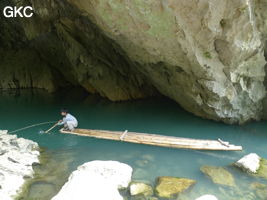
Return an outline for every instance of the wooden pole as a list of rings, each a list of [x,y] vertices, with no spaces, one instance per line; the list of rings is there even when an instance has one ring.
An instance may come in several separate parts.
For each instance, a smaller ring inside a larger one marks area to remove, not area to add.
[[[45,131],[45,133],[47,133],[51,131],[53,129],[59,124],[57,123],[52,126],[52,127]]]

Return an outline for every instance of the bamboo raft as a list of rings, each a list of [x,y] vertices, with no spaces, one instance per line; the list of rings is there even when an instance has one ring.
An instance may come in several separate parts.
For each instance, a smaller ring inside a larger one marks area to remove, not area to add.
[[[236,146],[223,141],[219,139],[217,140],[208,140],[196,139],[184,138],[154,134],[140,133],[124,131],[125,132],[113,131],[98,130],[82,129],[76,129],[72,132],[61,129],[60,132],[66,134],[71,134],[96,138],[101,139],[105,139],[133,143],[150,145],[163,147],[178,148],[186,149],[203,150],[231,151],[242,151],[242,146]]]

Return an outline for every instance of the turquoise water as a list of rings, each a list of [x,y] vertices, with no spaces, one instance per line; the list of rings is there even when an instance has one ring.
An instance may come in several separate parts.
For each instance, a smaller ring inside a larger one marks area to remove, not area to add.
[[[70,92],[66,91],[56,95],[52,95],[41,91],[25,91],[20,94],[10,93],[4,93],[0,99],[0,129],[7,129],[11,131],[28,125],[48,121],[55,121],[60,119],[59,111],[61,107],[68,107],[72,114],[79,118],[79,127],[95,129],[118,130],[126,130],[138,132],[156,133],[184,137],[214,139],[220,138],[233,144],[242,145],[245,151],[240,152],[219,152],[186,150],[165,148],[96,139],[91,138],[60,134],[57,128],[49,134],[40,134],[40,131],[48,129],[51,125],[45,125],[18,132],[18,136],[36,141],[40,146],[44,147],[49,161],[41,170],[45,179],[32,185],[28,199],[38,199],[42,200],[49,199],[56,194],[71,172],[83,163],[93,160],[117,160],[131,165],[134,170],[133,179],[147,182],[154,184],[157,176],[171,176],[191,178],[197,180],[197,184],[188,191],[178,197],[178,199],[192,199],[207,193],[214,194],[222,200],[235,199],[261,199],[249,185],[254,182],[267,183],[265,180],[248,176],[229,165],[246,154],[254,152],[263,157],[267,158],[267,125],[265,121],[249,123],[243,126],[229,125],[199,118],[183,110],[174,102],[164,98],[153,98],[139,101],[112,103],[96,96],[86,96],[77,91]],[[227,168],[234,175],[237,187],[231,188],[213,184],[199,169],[202,165],[222,166]]]

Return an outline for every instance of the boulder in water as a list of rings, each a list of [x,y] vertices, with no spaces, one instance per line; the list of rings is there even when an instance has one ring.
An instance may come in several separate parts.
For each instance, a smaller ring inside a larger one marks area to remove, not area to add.
[[[127,188],[131,180],[132,174],[132,169],[129,165],[115,161],[93,161],[84,164],[78,167],[78,169],[71,174],[68,181],[62,188],[56,196],[51,199],[54,200],[77,200],[75,199],[84,200],[92,199],[95,200],[123,200],[123,198],[120,194],[118,190],[119,189]]]
[[[131,182],[130,189],[130,194],[133,196],[139,195],[148,196],[152,196],[153,194],[153,190],[152,186],[145,183],[137,182],[133,182],[132,184]]]
[[[240,168],[245,171],[252,173],[257,173],[257,172],[260,167],[260,162],[261,158],[255,153],[251,153],[238,160],[234,165],[239,168]]]
[[[245,156],[235,163],[233,164],[237,167],[245,171],[254,175],[255,176],[261,177],[267,179],[267,160],[258,156],[257,154],[253,153],[252,153]]]
[[[204,195],[200,197],[194,200],[218,200],[216,196],[212,195]]]
[[[210,178],[214,183],[229,186],[235,186],[235,181],[233,175],[228,171],[226,169],[222,167],[208,166],[202,166],[200,170]]]
[[[162,198],[174,198],[180,193],[184,191],[196,183],[196,181],[194,180],[183,178],[171,177],[166,176],[162,177],[159,177],[158,180],[157,185],[155,190],[157,195],[158,196]]]

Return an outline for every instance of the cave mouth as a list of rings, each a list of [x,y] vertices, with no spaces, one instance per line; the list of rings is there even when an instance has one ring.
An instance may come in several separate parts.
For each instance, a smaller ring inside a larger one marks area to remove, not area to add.
[[[114,101],[121,101],[135,99],[140,99],[160,94],[157,90],[140,70],[140,64],[132,61],[118,44],[104,34],[89,18],[82,15],[79,12],[74,6],[65,2],[61,4],[56,4],[59,13],[52,15],[50,19],[44,19],[40,16],[29,20],[11,19],[4,18],[0,15],[0,55],[1,59],[0,66],[1,71],[0,78],[0,89],[19,89],[32,88],[44,89],[50,92],[55,92],[64,88],[79,87],[83,88],[89,93],[96,94]]]
[[[126,101],[164,95],[174,100],[188,111],[205,118],[223,121],[227,123],[243,123],[247,121],[260,119],[262,109],[261,100],[256,99],[258,95],[254,95],[253,88],[248,92],[237,84],[233,84],[230,79],[220,78],[229,72],[227,59],[235,53],[230,51],[231,41],[225,42],[223,38],[213,38],[213,32],[211,40],[215,39],[215,50],[204,48],[206,39],[203,31],[207,29],[207,23],[200,23],[202,28],[199,30],[202,34],[191,32],[202,37],[198,39],[194,38],[194,45],[203,40],[203,49],[189,48],[187,54],[184,47],[188,42],[180,20],[172,21],[175,17],[169,16],[161,22],[161,17],[150,22],[140,18],[140,25],[128,27],[133,21],[122,21],[124,28],[111,21],[120,21],[121,16],[111,15],[118,11],[107,5],[102,12],[95,13],[91,4],[86,8],[81,8],[76,1],[44,1],[40,4],[34,1],[23,0],[19,3],[26,4],[31,3],[36,6],[36,16],[29,19],[7,19],[0,15],[0,55],[1,59],[0,66],[0,89],[21,89],[32,88],[44,89],[50,92],[57,92],[64,88],[81,87],[89,94],[97,94],[112,101]],[[156,29],[152,32],[153,26],[157,27],[162,22],[163,31]],[[262,77],[261,77],[259,93],[266,93],[262,86]],[[217,62],[215,54],[224,55],[219,58],[221,62]],[[161,16],[153,9],[152,15]],[[229,85],[234,86],[229,91],[225,89]],[[110,20],[108,24],[104,24],[106,17]],[[224,68],[224,70],[216,70],[215,67]],[[180,31],[172,31],[175,26]],[[200,55],[197,59],[190,55]],[[207,37],[212,30],[208,28]],[[250,96],[256,97],[250,101]],[[227,18],[229,25],[232,21]],[[187,17],[180,13],[182,18]],[[228,52],[226,55],[220,52]],[[10,4],[11,0],[5,1]],[[223,22],[219,21],[221,27]]]

